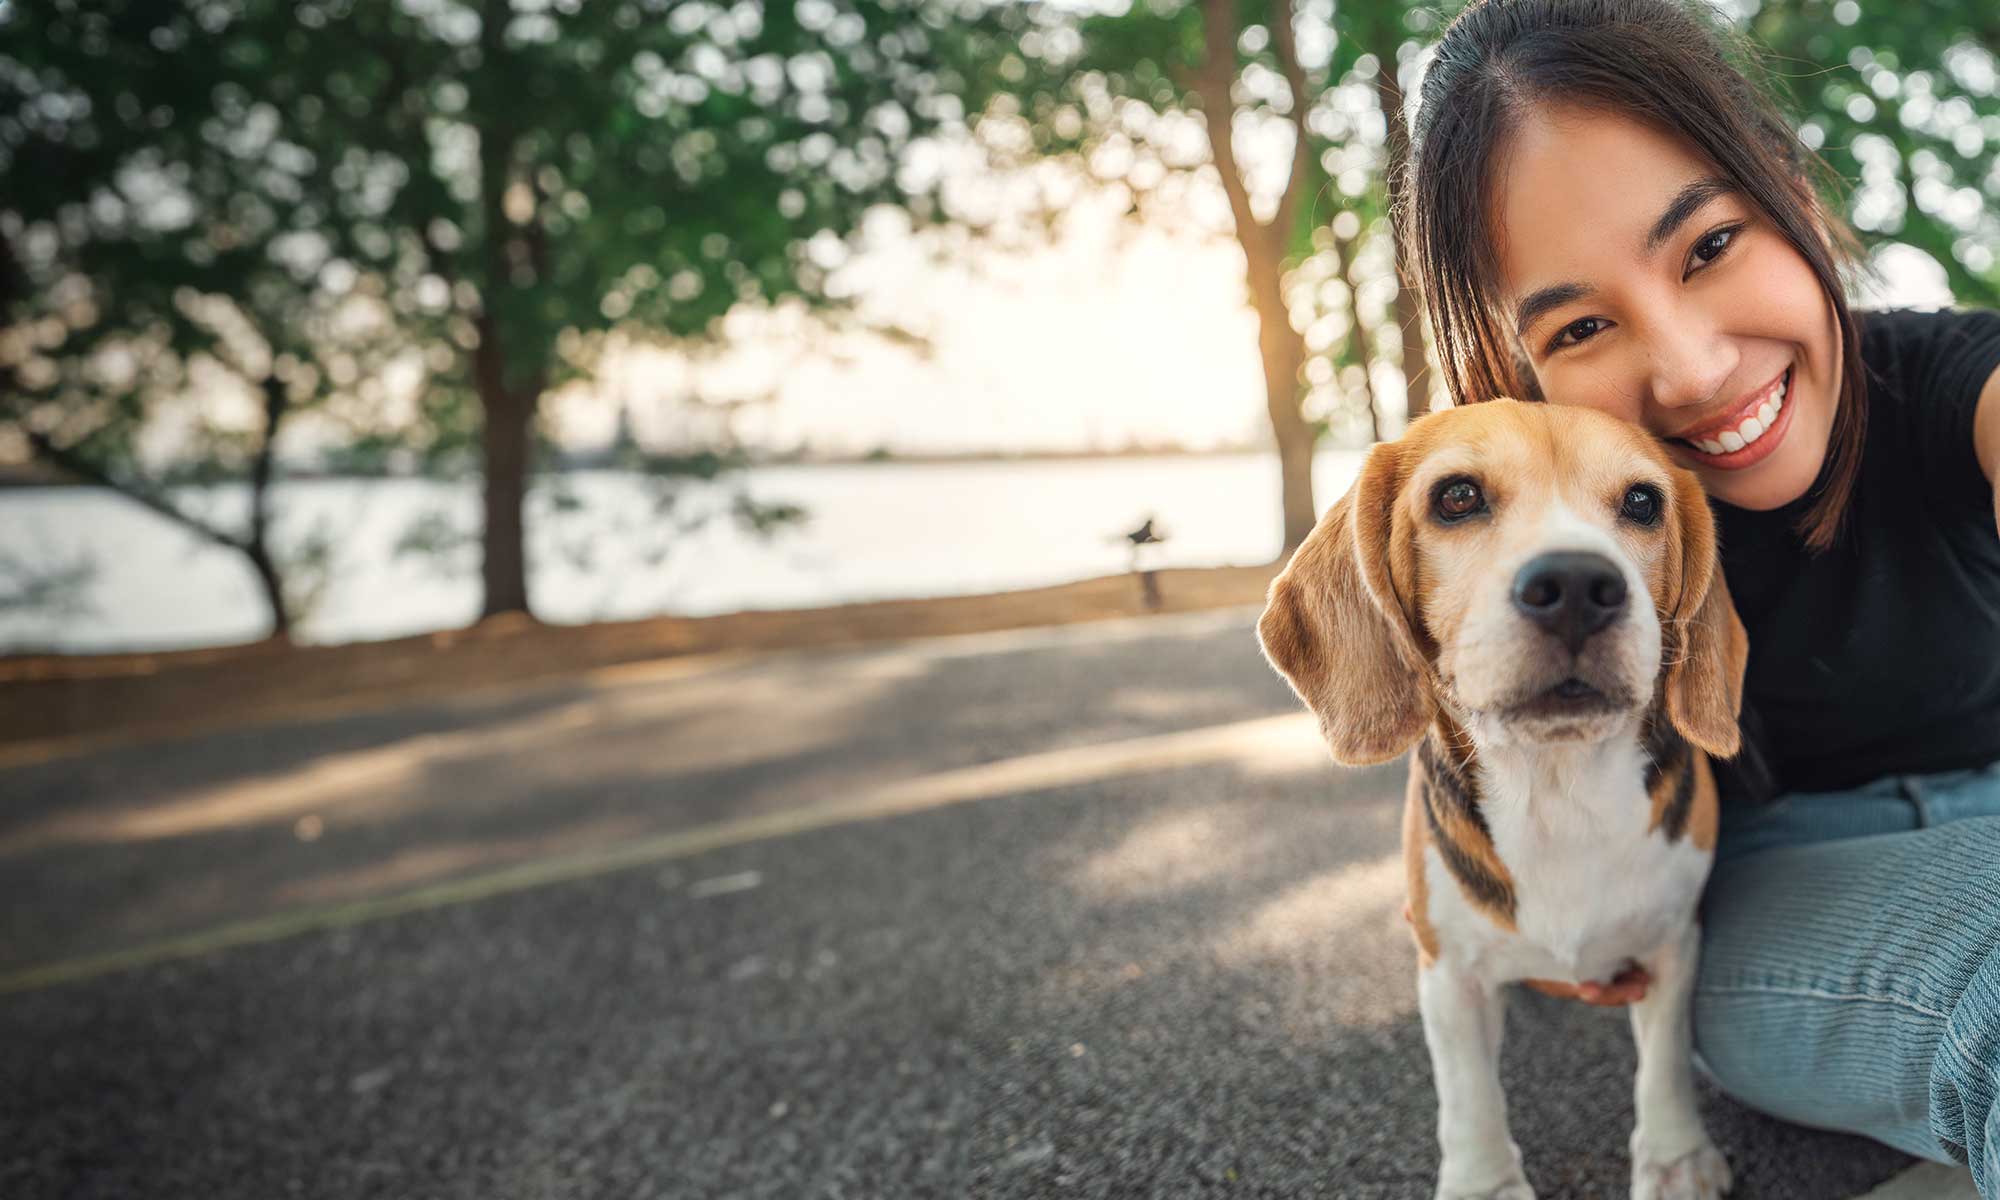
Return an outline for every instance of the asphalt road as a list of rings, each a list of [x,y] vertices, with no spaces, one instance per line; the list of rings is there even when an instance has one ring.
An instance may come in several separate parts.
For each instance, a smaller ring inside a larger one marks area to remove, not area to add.
[[[1400,768],[1334,769],[1238,613],[832,652],[629,668],[506,696],[115,750],[0,773],[0,1197],[1022,1197],[1287,1196],[1427,1198],[1434,1166],[1433,1102],[1400,906]],[[1524,993],[1513,998],[1503,1072],[1530,1175],[1544,1198],[1623,1196],[1633,1059],[1623,1016]],[[1851,1197],[1909,1163],[1862,1140],[1777,1124],[1704,1092],[1705,1114],[1747,1197]]]

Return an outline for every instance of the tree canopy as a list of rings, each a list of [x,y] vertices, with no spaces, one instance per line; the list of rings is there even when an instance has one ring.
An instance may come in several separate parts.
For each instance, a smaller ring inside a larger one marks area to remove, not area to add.
[[[842,303],[826,286],[863,214],[883,204],[936,220],[939,179],[911,161],[911,149],[985,95],[989,41],[1019,17],[971,3],[810,0],[723,4],[694,0],[399,0],[377,4],[332,0],[130,0],[126,3],[10,5],[0,10],[0,156],[13,186],[0,206],[16,418],[37,432],[72,425],[105,342],[129,343],[168,321],[175,351],[198,348],[173,311],[191,296],[221,300],[248,329],[245,374],[275,373],[301,394],[323,386],[380,404],[381,381],[303,316],[360,304],[421,374],[414,386],[437,445],[478,443],[485,476],[484,581],[487,613],[527,608],[522,512],[538,407],[546,391],[590,370],[608,332],[700,339],[731,305],[793,298],[826,309]],[[130,421],[72,439],[63,449],[116,475],[130,456]],[[141,390],[111,383],[101,399],[136,412]]]
[[[1408,411],[1427,408],[1426,333],[1388,221],[1409,115],[1403,100],[1421,76],[1426,50],[1460,7],[1393,0],[1106,0],[1094,5],[1032,3],[1032,19],[1002,61],[1003,92],[983,109],[969,104],[992,159],[1006,166],[1055,161],[1129,195],[1134,218],[1188,224],[1188,213],[1222,212],[1198,227],[1235,240],[1246,255],[1246,301],[1258,310],[1271,424],[1285,470],[1283,507],[1287,544],[1301,539],[1317,510],[1310,493],[1310,446],[1325,430],[1369,430],[1371,412],[1394,417],[1403,374],[1418,378]],[[2000,304],[2000,111],[1993,46],[2000,45],[2000,15],[1982,0],[1953,0],[1920,8],[1878,0],[1740,0],[1716,11],[1747,35],[1746,52],[1778,86],[1808,145],[1819,149],[1841,184],[1834,198],[1870,247],[1899,241],[1934,257],[1963,303]]]

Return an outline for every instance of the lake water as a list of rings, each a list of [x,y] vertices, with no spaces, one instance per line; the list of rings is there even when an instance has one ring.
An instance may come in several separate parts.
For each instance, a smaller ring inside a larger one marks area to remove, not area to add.
[[[1031,587],[1124,571],[1131,557],[1122,533],[1152,514],[1170,539],[1146,553],[1149,566],[1203,566],[1270,562],[1281,544],[1275,455],[1236,455],[992,463],[763,466],[728,478],[760,501],[795,503],[807,511],[806,522],[760,538],[728,519],[700,519],[727,504],[731,491],[722,484],[696,486],[662,510],[644,479],[621,472],[579,472],[563,477],[579,503],[557,507],[547,489],[536,495],[531,518],[530,596],[542,619],[566,623],[672,614],[693,615]],[[97,568],[85,611],[61,615],[0,612],[0,650],[51,649],[79,651],[207,645],[259,638],[268,622],[254,579],[242,557],[110,493],[77,487],[0,490],[0,559],[49,564],[87,555]],[[333,549],[324,584],[297,633],[317,643],[375,639],[465,625],[479,610],[477,559],[468,545],[455,554],[394,553],[405,532],[424,515],[470,532],[479,513],[476,482],[341,479],[285,482],[276,489],[278,546],[295,548],[321,534]],[[1323,509],[1346,489],[1362,461],[1359,451],[1331,451],[1316,462],[1316,496]],[[219,523],[240,520],[247,490],[229,487],[179,493]]]

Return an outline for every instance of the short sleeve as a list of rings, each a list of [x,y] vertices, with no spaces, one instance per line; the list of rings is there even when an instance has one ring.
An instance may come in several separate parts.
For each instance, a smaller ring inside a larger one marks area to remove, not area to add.
[[[1993,489],[1979,463],[1972,436],[1977,403],[1985,383],[2000,366],[2000,313],[1984,310],[1932,312],[1899,311],[1863,314],[1863,358],[1873,372],[1868,404],[1892,409],[1871,419],[1890,419],[1902,430],[1920,478],[1943,500],[1990,506]]]

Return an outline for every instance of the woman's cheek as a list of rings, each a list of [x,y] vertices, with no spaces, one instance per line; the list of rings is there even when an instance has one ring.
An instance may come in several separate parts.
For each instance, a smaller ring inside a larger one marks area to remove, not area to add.
[[[1589,408],[1634,424],[1643,425],[1641,406],[1635,389],[1618,381],[1614,370],[1602,364],[1588,365],[1582,360],[1564,361],[1558,357],[1543,365],[1536,374],[1546,401],[1562,406]]]

